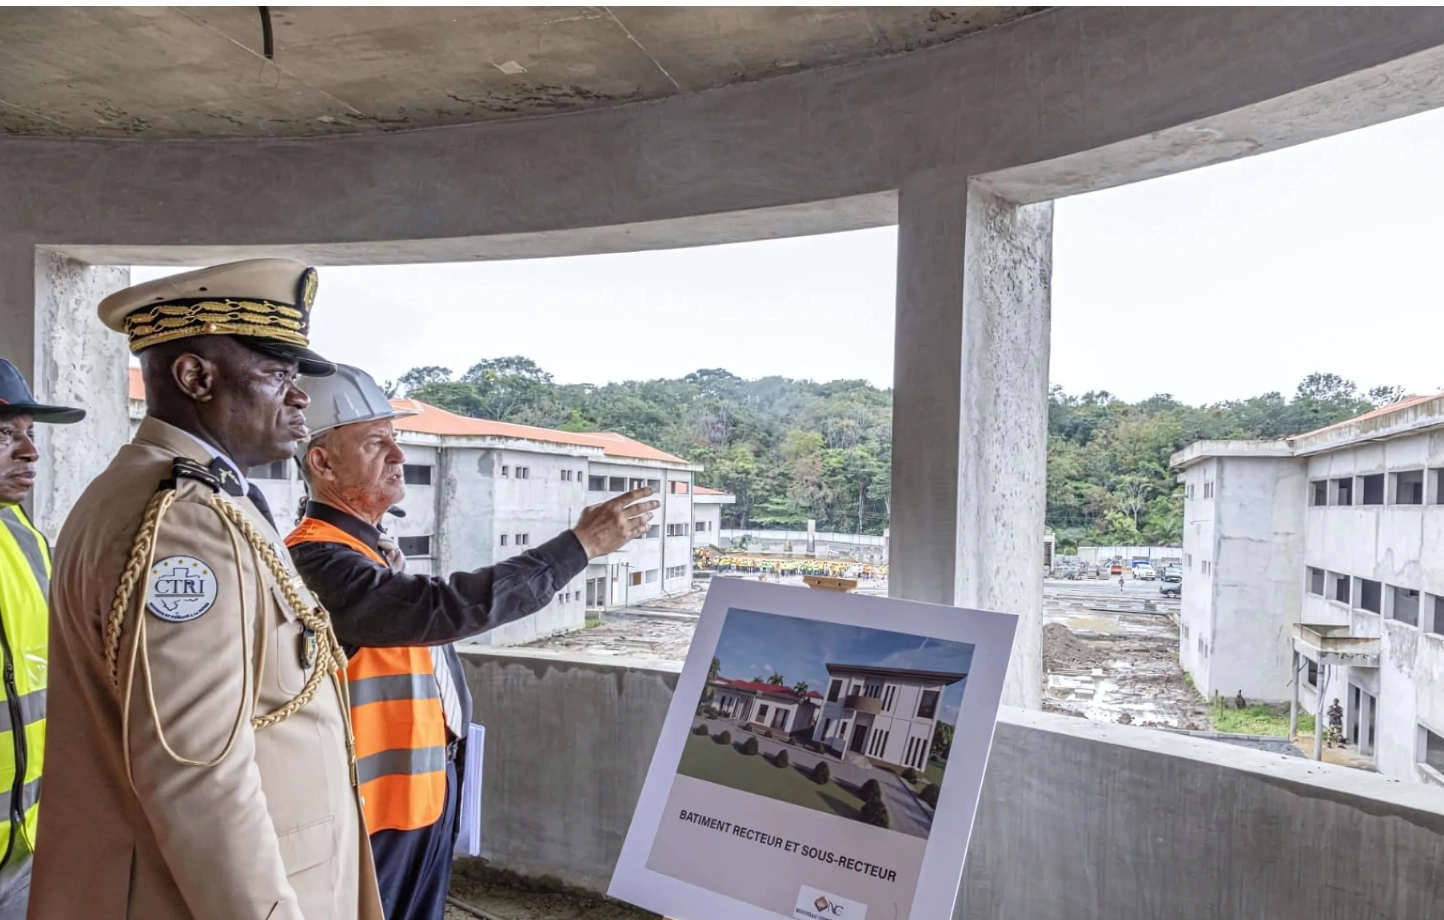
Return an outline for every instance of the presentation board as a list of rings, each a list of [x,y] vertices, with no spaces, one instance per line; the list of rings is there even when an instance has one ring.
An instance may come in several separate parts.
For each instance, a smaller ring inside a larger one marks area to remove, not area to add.
[[[710,587],[608,894],[679,920],[932,920],[951,915],[974,818],[1017,621],[1015,615],[717,577]]]

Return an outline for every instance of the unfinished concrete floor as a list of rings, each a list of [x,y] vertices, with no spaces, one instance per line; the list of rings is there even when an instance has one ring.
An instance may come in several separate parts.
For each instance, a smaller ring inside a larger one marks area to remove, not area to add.
[[[473,912],[448,904],[444,920],[659,920],[658,915],[627,905],[595,898],[579,892],[550,890],[544,880],[533,883],[516,882],[504,876],[492,877],[487,873],[470,873],[458,863],[451,890],[452,897],[474,908]]]

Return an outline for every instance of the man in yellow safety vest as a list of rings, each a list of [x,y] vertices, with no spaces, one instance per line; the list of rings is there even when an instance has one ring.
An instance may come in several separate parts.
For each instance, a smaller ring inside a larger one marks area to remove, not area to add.
[[[34,439],[36,422],[67,424],[82,420],[84,410],[38,404],[16,366],[0,358],[0,627],[0,666],[4,669],[0,690],[0,839],[0,920],[24,920],[28,902],[44,744],[48,619],[47,601],[51,566],[48,541],[31,522],[20,505],[34,486],[39,455]]]

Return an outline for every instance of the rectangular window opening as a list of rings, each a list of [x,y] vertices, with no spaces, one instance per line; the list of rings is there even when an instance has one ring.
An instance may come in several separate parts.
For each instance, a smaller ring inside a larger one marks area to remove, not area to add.
[[[1400,505],[1423,505],[1425,492],[1425,475],[1423,470],[1413,470],[1395,473],[1391,475],[1392,480],[1393,502]]]
[[[1332,480],[1334,495],[1334,500],[1333,504],[1337,506],[1349,506],[1353,504],[1353,482],[1352,478],[1341,478]]]
[[[1390,596],[1390,618],[1411,626],[1419,626],[1420,600],[1420,591],[1396,586],[1389,586]]]
[[[924,690],[921,695],[916,717],[923,719],[931,719],[935,717],[938,700],[940,696],[940,692],[936,690]]]
[[[1359,585],[1359,602],[1358,606],[1365,610],[1375,613],[1382,613],[1383,586],[1380,582],[1367,579],[1358,579]]]
[[[403,478],[406,485],[431,486],[433,466],[428,465],[403,464]]]
[[[656,583],[658,580],[658,570],[647,570],[644,574],[644,582],[648,584]]]
[[[1361,486],[1362,505],[1384,505],[1385,493],[1385,477],[1382,473],[1360,477]]]
[[[1349,576],[1337,574],[1333,576],[1334,582],[1332,595],[1334,600],[1346,604],[1351,603],[1351,580]]]
[[[588,478],[588,490],[596,492],[606,492],[606,477],[593,475]]]
[[[609,478],[609,487],[607,491],[619,493],[626,491],[626,478],[614,476]]]
[[[1308,567],[1309,589],[1309,593],[1320,596],[1323,596],[1325,592],[1325,572],[1319,568]]]
[[[431,553],[431,538],[429,534],[424,536],[402,536],[397,539],[397,545],[402,554],[410,558],[430,557]]]
[[[1318,480],[1312,482],[1311,506],[1327,506],[1328,502],[1328,484],[1327,480]]]

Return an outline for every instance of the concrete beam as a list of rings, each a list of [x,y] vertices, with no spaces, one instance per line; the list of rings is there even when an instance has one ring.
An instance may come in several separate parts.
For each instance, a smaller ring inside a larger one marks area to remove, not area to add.
[[[994,177],[1003,197],[1034,201],[1271,149],[1444,104],[1437,48],[1444,45],[1444,9],[1172,8],[1056,9],[935,48],[899,56],[584,113],[377,135],[332,138],[150,142],[0,139],[0,225],[52,246],[133,247],[225,247],[370,246],[365,261],[457,258],[461,247],[423,242],[513,235],[506,257],[578,251],[577,242],[549,235],[591,227],[598,252],[619,247],[637,224],[790,207],[799,227],[816,228],[815,203],[887,193],[917,174],[939,168]],[[739,240],[752,232],[745,221],[733,224]],[[830,229],[855,226],[841,213]],[[86,258],[108,259],[100,249],[88,248]]]

